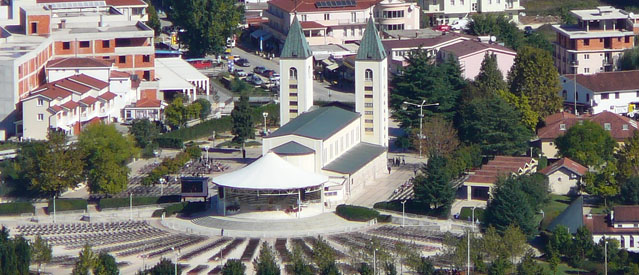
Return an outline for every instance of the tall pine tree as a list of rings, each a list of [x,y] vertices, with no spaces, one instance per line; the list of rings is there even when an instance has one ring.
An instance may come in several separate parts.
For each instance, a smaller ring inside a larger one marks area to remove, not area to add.
[[[235,104],[235,108],[232,110],[231,115],[233,123],[232,132],[234,135],[233,142],[244,144],[248,138],[249,139],[255,137],[255,132],[253,126],[253,120],[251,116],[251,108],[249,104],[248,97],[242,94],[239,101]]]
[[[446,158],[438,155],[433,155],[429,160],[427,164],[422,168],[423,173],[418,175],[414,180],[414,188],[415,198],[426,207],[430,209],[436,209],[444,211],[446,215],[455,198],[455,191],[450,183],[451,177],[448,172]]]
[[[518,226],[527,236],[533,236],[536,232],[536,228],[534,216],[535,210],[528,202],[528,198],[525,192],[521,190],[516,178],[499,179],[496,189],[493,193],[493,199],[489,201],[488,205],[484,214],[484,223],[485,227],[492,226],[500,233],[504,233],[510,225]]]
[[[254,262],[254,266],[257,275],[280,275],[280,269],[277,263],[272,249],[267,242],[263,242],[259,254],[258,258],[256,258]]]
[[[499,69],[496,55],[486,53],[482,62],[479,74],[475,77],[474,84],[484,94],[489,94],[494,93],[498,91],[507,91],[507,85],[501,72]]]

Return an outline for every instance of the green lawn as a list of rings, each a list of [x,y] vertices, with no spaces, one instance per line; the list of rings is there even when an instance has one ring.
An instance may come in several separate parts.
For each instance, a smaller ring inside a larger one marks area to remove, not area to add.
[[[525,7],[525,11],[524,12],[528,15],[559,15],[561,9],[563,8],[567,10],[576,9],[583,9],[594,8],[598,6],[607,5],[601,1],[597,0],[565,0],[561,1],[553,0],[528,0],[526,1],[522,1],[521,5]]]
[[[217,148],[226,147],[241,148],[241,144],[233,142],[234,141],[226,141],[221,143],[216,146]],[[245,147],[260,146],[261,144],[260,142],[256,141],[248,141],[245,143]]]
[[[541,208],[544,212],[544,217],[541,221],[541,228],[544,229],[562,212],[569,206],[571,202],[571,198],[567,196],[551,194],[550,197],[550,201],[545,205]],[[542,218],[540,214],[538,218]]]
[[[555,274],[575,274],[578,272],[587,272],[587,270],[579,269],[571,267],[564,263],[561,263],[558,267],[558,272]],[[544,268],[547,273],[548,274],[552,274],[550,267],[548,263],[543,261],[538,261]]]

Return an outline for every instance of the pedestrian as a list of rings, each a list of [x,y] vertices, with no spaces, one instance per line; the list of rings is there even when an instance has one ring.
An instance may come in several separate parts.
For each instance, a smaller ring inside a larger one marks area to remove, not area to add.
[[[391,166],[388,166],[387,169],[388,169],[388,173],[391,174]]]
[[[414,176],[416,176],[417,172],[417,168],[414,168]]]
[[[405,159],[405,157],[402,157],[402,164],[405,165],[406,164]]]
[[[224,230],[222,227],[221,232],[221,236],[224,236]]]

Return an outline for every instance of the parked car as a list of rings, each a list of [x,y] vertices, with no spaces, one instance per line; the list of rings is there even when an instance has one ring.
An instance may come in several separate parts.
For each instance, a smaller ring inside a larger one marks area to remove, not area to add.
[[[280,78],[280,75],[276,73],[272,75],[269,79],[269,81],[274,82],[279,82]]]
[[[245,58],[241,58],[234,62],[239,66],[244,67],[248,67],[250,66],[250,62],[246,59]]]
[[[253,71],[258,74],[262,74],[265,70],[266,72],[266,68],[262,66],[258,66],[256,67],[255,67]]]
[[[261,85],[263,84],[263,80],[257,75],[251,75],[251,77],[247,78],[249,82],[254,84],[255,85]]]
[[[451,29],[452,28],[448,25],[444,24],[442,25],[440,25],[433,27],[434,30],[439,31],[445,32],[446,31],[450,31]]]
[[[471,19],[467,18],[463,18],[456,21],[451,25],[450,24],[450,29],[455,30],[465,30],[469,29],[470,25]]]
[[[524,31],[525,35],[531,35],[534,31],[532,27],[533,26],[525,26]]]
[[[265,77],[270,78],[274,73],[275,75],[275,71],[273,70],[266,70],[264,71],[263,71],[262,75]]]
[[[235,69],[234,74],[238,77],[246,77],[248,74],[244,70],[240,69]]]

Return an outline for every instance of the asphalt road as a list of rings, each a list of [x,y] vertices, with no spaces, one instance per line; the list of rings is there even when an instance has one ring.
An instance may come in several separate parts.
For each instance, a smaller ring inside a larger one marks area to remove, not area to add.
[[[325,84],[318,81],[314,81],[314,100],[319,101],[331,101],[350,102],[354,102],[354,92],[343,92],[332,89]],[[250,64],[250,67],[240,67],[245,71],[252,72],[254,67],[261,66],[279,73],[279,57],[271,60],[258,56],[253,53],[249,53],[240,48],[236,47],[232,49],[232,55],[237,55],[248,60]]]

